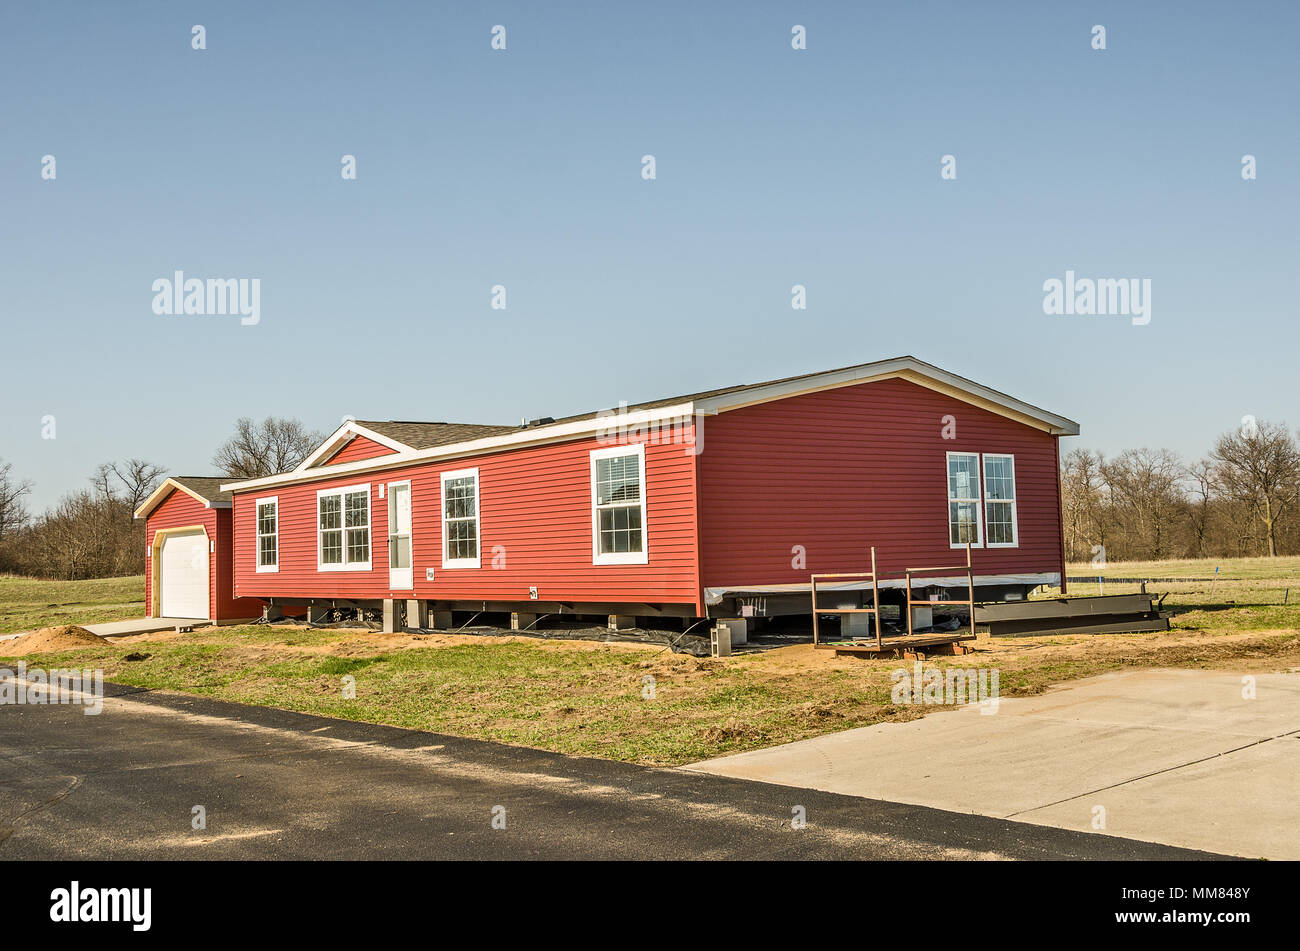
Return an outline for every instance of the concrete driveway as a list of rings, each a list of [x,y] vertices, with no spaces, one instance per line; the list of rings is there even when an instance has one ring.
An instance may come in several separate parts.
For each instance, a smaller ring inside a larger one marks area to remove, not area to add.
[[[975,704],[910,722],[861,728],[773,748],[692,764],[688,770],[906,803],[1250,857],[1300,860],[1300,675],[1256,674],[1256,699],[1244,699],[1242,677],[1234,673],[1160,669],[1109,674],[1058,687],[1034,698],[1001,698],[996,713],[982,715]]]

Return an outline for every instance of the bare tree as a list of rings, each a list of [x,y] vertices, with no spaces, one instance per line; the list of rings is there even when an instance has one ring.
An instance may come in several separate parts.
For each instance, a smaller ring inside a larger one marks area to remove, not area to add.
[[[270,417],[257,424],[247,416],[237,420],[235,434],[218,448],[212,461],[222,474],[237,479],[259,478],[293,469],[315,450],[325,438],[323,434],[307,430],[300,420]]]
[[[1277,556],[1277,524],[1300,493],[1300,451],[1286,424],[1271,424],[1262,420],[1240,430],[1226,433],[1219,437],[1211,454],[1215,467],[1215,475],[1227,495],[1253,507],[1254,514],[1263,524],[1268,556]]]
[[[23,499],[29,494],[31,487],[30,481],[18,481],[12,475],[12,464],[0,462],[0,542],[4,542],[6,538],[27,523],[28,515]]]
[[[1217,491],[1217,484],[1214,474],[1214,463],[1208,459],[1201,459],[1187,467],[1183,475],[1190,487],[1189,514],[1189,522],[1195,546],[1195,554],[1198,558],[1207,556],[1206,545],[1210,530],[1210,519],[1211,503]]]
[[[1184,503],[1180,481],[1184,472],[1184,466],[1176,454],[1166,449],[1155,450],[1144,448],[1137,450],[1128,450],[1103,466],[1103,473],[1110,486],[1115,504],[1126,517],[1126,524],[1148,550],[1152,558],[1159,560],[1170,555],[1170,531],[1176,515]]]

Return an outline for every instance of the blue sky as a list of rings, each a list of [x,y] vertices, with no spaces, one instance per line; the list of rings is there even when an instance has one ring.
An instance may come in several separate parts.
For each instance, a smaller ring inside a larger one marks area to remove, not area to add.
[[[625,4],[95,3],[7,4],[0,40],[0,265],[4,353],[0,456],[35,483],[35,509],[82,485],[98,462],[141,455],[182,474],[202,474],[238,416],[290,415],[328,431],[344,416],[507,423],[910,354],[1080,421],[1084,436],[1063,442],[1114,452],[1147,444],[1197,456],[1245,414],[1300,425],[1300,386],[1296,386],[1300,76],[1300,6],[1289,3],[845,3]],[[190,277],[260,278],[262,321],[154,315],[152,282],[180,268]],[[1151,321],[1043,314],[1043,282],[1070,269],[1082,276],[1151,279]],[[1242,155],[1257,156],[1258,180],[1241,180]],[[791,285],[807,286],[807,310],[791,310]],[[957,180],[940,180],[942,155],[957,157]],[[191,50],[191,25],[205,25],[207,50]],[[807,27],[807,50],[791,50],[792,25]],[[342,155],[356,155],[357,180],[340,178]],[[641,179],[641,155],[656,156],[657,180]],[[507,27],[507,50],[489,48],[494,24]],[[507,287],[507,310],[488,306],[494,284]],[[1107,27],[1107,50],[1091,49],[1092,25]],[[55,155],[57,179],[41,180],[41,157]],[[57,439],[41,439],[44,415],[57,417]]]

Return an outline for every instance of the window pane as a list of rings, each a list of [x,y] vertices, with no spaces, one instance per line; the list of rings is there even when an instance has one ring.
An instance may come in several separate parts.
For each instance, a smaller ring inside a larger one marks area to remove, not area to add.
[[[389,533],[405,533],[410,531],[409,485],[393,486],[390,490],[390,517]]]
[[[640,501],[639,458],[635,453],[629,455],[597,459],[597,505],[621,502]]]
[[[950,533],[950,540],[952,544],[978,544],[977,502],[950,502],[949,507]]]
[[[369,534],[368,529],[349,529],[347,533],[348,542],[347,562],[352,563],[363,563],[369,561]]]
[[[410,567],[410,538],[406,536],[397,536],[390,539],[390,567],[400,569]]]
[[[601,554],[642,552],[641,512],[639,506],[601,509],[599,513],[599,550]]]
[[[275,532],[276,526],[276,505],[273,503],[266,503],[258,506],[257,523],[257,528],[258,534],[271,534]]]
[[[990,501],[987,506],[986,517],[988,540],[989,544],[1014,544],[1015,540],[1012,519],[1012,504],[1008,502],[994,502]]]
[[[977,467],[977,456],[973,454],[950,456],[948,460],[948,498],[954,500],[978,500],[980,495],[979,478]]]
[[[321,558],[323,564],[342,564],[342,532],[338,530],[321,532]]]
[[[1011,459],[985,456],[986,495],[987,499],[1006,500],[1014,500],[1013,464]]]
[[[339,496],[322,496],[319,500],[319,510],[320,526],[321,530],[332,529],[337,529],[341,527],[340,515],[341,507],[341,500]]]
[[[476,479],[472,476],[450,479],[445,483],[444,494],[445,518],[471,518],[475,515],[476,499]]]
[[[478,553],[477,536],[477,522],[473,519],[449,521],[446,525],[448,539],[447,546],[447,555],[449,559],[471,559],[477,557]]]
[[[368,522],[368,495],[366,491],[347,493],[345,500],[345,523],[347,528],[366,526]]]
[[[258,566],[268,566],[275,565],[277,557],[276,544],[276,539],[274,535],[260,536],[258,542]]]

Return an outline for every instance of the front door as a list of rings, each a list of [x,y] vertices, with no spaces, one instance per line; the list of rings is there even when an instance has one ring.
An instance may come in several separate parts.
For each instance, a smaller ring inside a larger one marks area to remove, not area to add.
[[[409,482],[388,483],[388,513],[390,590],[408,590],[413,588],[411,521],[411,487]]]

